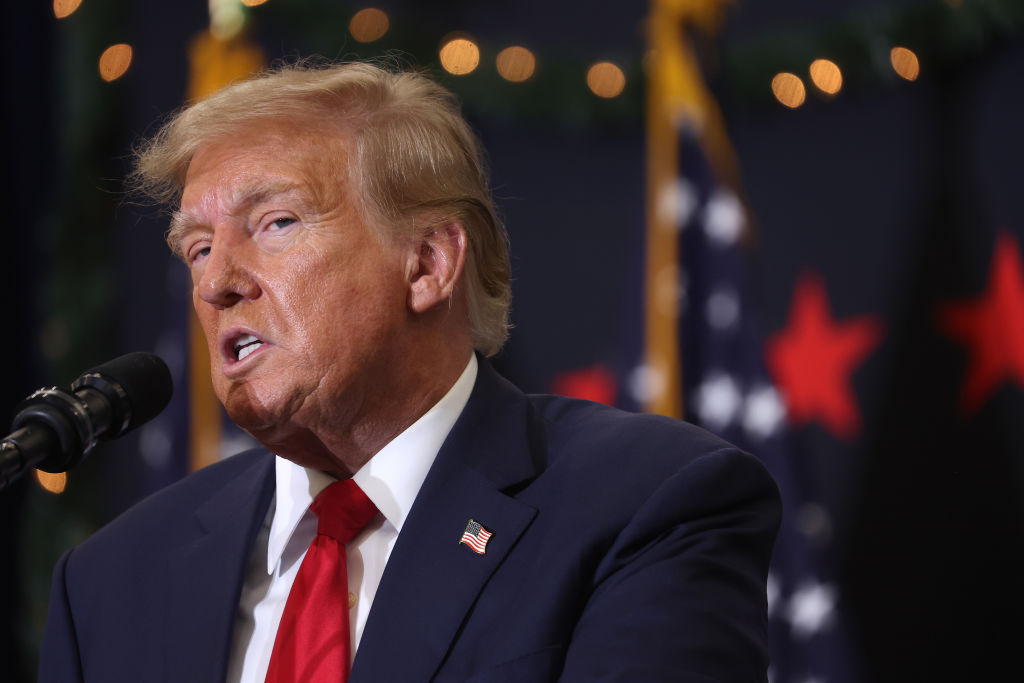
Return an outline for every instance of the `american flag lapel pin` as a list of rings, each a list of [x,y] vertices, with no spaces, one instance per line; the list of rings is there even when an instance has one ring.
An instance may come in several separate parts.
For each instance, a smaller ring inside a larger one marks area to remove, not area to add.
[[[476,553],[481,554],[485,554],[487,544],[493,533],[489,531],[478,522],[470,518],[460,540],[460,544],[466,544]]]

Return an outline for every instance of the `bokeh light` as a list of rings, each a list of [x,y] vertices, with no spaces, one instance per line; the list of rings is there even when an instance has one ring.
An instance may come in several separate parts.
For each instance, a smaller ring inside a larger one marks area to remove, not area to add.
[[[842,74],[837,64],[827,59],[816,59],[810,66],[809,71],[811,80],[819,90],[828,95],[835,95],[841,89],[843,81]]]
[[[442,66],[445,70],[454,75],[463,75],[468,74],[475,70],[480,60],[480,54],[478,46],[471,40],[467,38],[454,38],[445,42],[440,51],[440,58]]]
[[[55,17],[59,19],[67,17],[77,10],[81,4],[82,0],[53,0],[53,9]]]
[[[240,34],[245,25],[247,17],[242,4],[237,0],[209,0],[208,8],[210,20],[210,33],[216,38],[222,40],[229,40]]]
[[[532,52],[521,46],[511,46],[501,51],[496,58],[496,64],[499,75],[510,82],[522,82],[529,79],[534,73],[536,66],[536,60]]]
[[[622,93],[626,83],[625,75],[622,70],[612,62],[603,61],[593,64],[589,69],[586,76],[587,85],[594,94],[603,98],[613,98]]]
[[[99,72],[103,80],[110,82],[122,76],[128,69],[132,60],[132,49],[130,45],[123,43],[109,46],[101,55],[99,59]]]
[[[61,493],[65,490],[67,482],[67,477],[66,473],[52,473],[44,472],[36,469],[35,474],[37,481],[41,487],[50,492],[57,494]]]
[[[253,7],[261,5],[267,2],[269,0],[241,0],[242,4],[249,7]]]
[[[357,42],[367,43],[375,41],[386,35],[390,25],[387,14],[378,8],[367,8],[359,11],[351,18],[349,25],[349,32]]]
[[[782,72],[773,77],[771,84],[771,89],[777,100],[785,106],[791,108],[796,108],[802,105],[806,98],[806,92],[805,87],[801,79],[794,74],[786,72]]]
[[[901,77],[909,81],[913,81],[918,78],[920,71],[920,66],[918,58],[914,52],[909,49],[897,46],[893,48],[890,53],[890,61],[895,72]]]

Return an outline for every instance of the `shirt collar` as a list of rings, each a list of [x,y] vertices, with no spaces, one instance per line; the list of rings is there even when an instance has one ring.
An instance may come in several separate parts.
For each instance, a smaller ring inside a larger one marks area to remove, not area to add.
[[[400,531],[430,467],[448,434],[467,403],[476,379],[478,368],[476,357],[472,354],[463,373],[447,393],[427,412],[374,455],[352,477],[396,531]],[[276,490],[274,514],[269,534],[267,565],[268,575],[274,572],[287,546],[315,497],[335,479],[322,471],[302,467],[281,457],[275,457]]]

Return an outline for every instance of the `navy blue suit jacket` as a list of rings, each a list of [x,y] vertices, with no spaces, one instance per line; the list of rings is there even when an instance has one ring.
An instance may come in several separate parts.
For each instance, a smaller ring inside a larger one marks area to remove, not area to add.
[[[471,398],[434,462],[396,543],[374,601],[353,666],[351,683],[605,681],[764,681],[767,662],[765,584],[768,562],[780,515],[777,488],[758,461],[696,427],[660,417],[627,414],[598,404],[550,396],[526,396],[483,363]],[[200,471],[145,500],[61,558],[55,571],[40,670],[41,682],[102,681],[222,681],[225,675],[242,580],[254,537],[268,509],[274,489],[273,457],[258,449],[238,455]],[[471,517],[494,533],[483,556],[458,541]]]

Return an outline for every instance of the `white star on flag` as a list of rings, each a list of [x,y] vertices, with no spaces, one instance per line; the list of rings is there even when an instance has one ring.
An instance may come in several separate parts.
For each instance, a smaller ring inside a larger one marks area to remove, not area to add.
[[[730,375],[720,372],[710,374],[697,390],[696,407],[702,424],[708,427],[713,431],[724,429],[733,421],[739,409],[742,400],[739,388],[735,380]]]
[[[692,183],[679,177],[674,182],[664,185],[660,191],[657,209],[662,220],[671,223],[677,229],[683,229],[691,218],[699,203],[699,199]]]
[[[728,245],[733,244],[740,238],[745,222],[744,210],[734,192],[718,189],[714,193],[705,206],[705,229],[709,237],[721,243]]]
[[[791,596],[788,604],[787,618],[791,625],[794,635],[801,638],[808,638],[829,624],[833,616],[835,605],[835,591],[833,587],[814,582],[802,585]]]
[[[777,390],[771,384],[764,384],[751,390],[746,398],[742,420],[744,428],[750,436],[758,440],[764,440],[773,434],[784,420],[786,413],[785,406]]]
[[[705,311],[709,325],[714,329],[720,331],[727,331],[737,326],[740,318],[740,304],[738,295],[733,289],[726,287],[715,289],[708,297]]]

